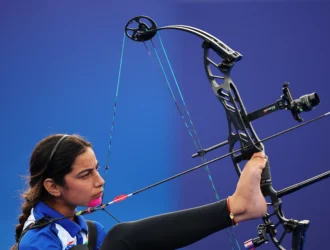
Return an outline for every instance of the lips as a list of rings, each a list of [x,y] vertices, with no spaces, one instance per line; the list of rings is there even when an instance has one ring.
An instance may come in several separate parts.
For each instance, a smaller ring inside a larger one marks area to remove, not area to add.
[[[94,196],[92,197],[100,198],[98,197],[102,197],[103,193],[103,191],[100,192]]]

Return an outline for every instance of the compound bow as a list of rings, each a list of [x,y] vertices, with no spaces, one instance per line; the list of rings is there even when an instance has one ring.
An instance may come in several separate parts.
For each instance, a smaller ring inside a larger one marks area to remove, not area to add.
[[[197,28],[183,25],[173,25],[161,27],[157,27],[156,23],[151,18],[144,16],[138,16],[131,19],[127,24],[125,28],[126,35],[133,41],[144,42],[152,39],[159,30],[172,29],[188,32],[197,36],[203,39],[202,47],[204,50],[204,65],[207,76],[215,95],[224,107],[228,121],[229,133],[227,140],[223,142],[205,149],[200,150],[192,156],[195,157],[204,157],[206,153],[228,144],[229,146],[229,153],[172,177],[140,190],[129,195],[130,196],[150,188],[204,166],[228,156],[231,156],[236,172],[240,177],[241,169],[239,163],[250,158],[253,153],[266,150],[262,142],[297,128],[324,117],[330,113],[322,115],[307,122],[303,122],[300,113],[313,110],[320,102],[318,95],[315,93],[304,95],[297,99],[293,99],[287,82],[283,86],[283,94],[280,99],[273,103],[251,113],[247,112],[237,89],[230,75],[232,67],[243,57],[240,53],[233,50],[217,38],[206,32]],[[287,219],[283,214],[281,197],[305,187],[330,176],[330,171],[281,190],[277,191],[273,188],[269,160],[262,174],[261,183],[261,189],[264,196],[269,197],[272,202],[268,205],[273,207],[274,211],[271,214],[267,213],[263,218],[263,224],[259,225],[257,231],[259,236],[245,242],[246,249],[253,249],[269,241],[269,237],[278,249],[284,250],[285,248],[281,245],[285,235],[292,232],[292,249],[297,250],[301,250],[304,245],[305,234],[309,225],[309,220],[304,220],[300,221],[293,219]],[[301,123],[296,126],[261,140],[258,137],[251,123],[254,120],[282,109],[290,110],[294,119]],[[211,51],[215,53],[221,58],[221,62],[217,63],[212,60],[209,55]],[[281,224],[285,230],[282,235],[278,237],[277,228]],[[274,224],[270,218],[274,216],[278,217],[279,222]],[[121,200],[127,197],[127,194],[118,198]],[[237,143],[239,143],[239,149],[234,150]],[[212,69],[218,70],[214,73]],[[221,84],[217,83],[221,80]]]

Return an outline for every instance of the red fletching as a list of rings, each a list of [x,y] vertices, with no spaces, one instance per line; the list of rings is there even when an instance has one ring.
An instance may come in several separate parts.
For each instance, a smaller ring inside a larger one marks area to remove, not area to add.
[[[116,196],[113,201],[115,202],[119,202],[126,199],[127,197],[128,199],[128,195],[124,194],[122,195]]]

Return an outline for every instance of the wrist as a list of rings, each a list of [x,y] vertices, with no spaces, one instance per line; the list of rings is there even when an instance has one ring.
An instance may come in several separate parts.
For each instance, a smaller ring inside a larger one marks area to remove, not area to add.
[[[234,194],[233,196],[229,196],[227,199],[227,204],[229,213],[230,213],[229,215],[233,223],[233,225],[237,225],[238,223],[243,221],[247,219],[246,216],[246,207],[244,206],[244,202],[242,202],[242,199],[241,199]]]

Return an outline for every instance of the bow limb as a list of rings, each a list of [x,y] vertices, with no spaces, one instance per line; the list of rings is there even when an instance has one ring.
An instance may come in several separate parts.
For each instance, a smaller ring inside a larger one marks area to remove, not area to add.
[[[157,31],[169,29],[182,31],[190,33],[199,37],[210,44],[215,52],[219,54],[220,57],[228,61],[233,62],[239,61],[243,56],[238,52],[233,50],[217,38],[214,36],[200,29],[194,27],[183,25],[174,25],[159,27],[157,27],[156,23],[151,18],[144,16],[139,16],[133,18],[129,21],[125,27],[125,32],[128,37],[133,40],[139,42],[143,42],[152,39],[156,35]],[[137,22],[138,27],[129,27]]]

